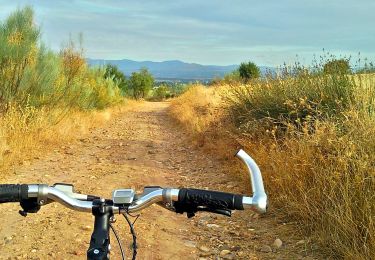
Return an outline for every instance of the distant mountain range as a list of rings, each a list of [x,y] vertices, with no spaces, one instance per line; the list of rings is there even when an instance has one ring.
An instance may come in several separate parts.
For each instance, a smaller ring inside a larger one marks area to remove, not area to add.
[[[101,66],[107,64],[116,65],[127,77],[133,72],[139,71],[142,67],[146,67],[155,78],[160,81],[164,80],[169,81],[209,81],[216,77],[222,77],[226,74],[229,73],[238,68],[239,65],[229,65],[225,66],[209,65],[204,65],[193,63],[188,63],[177,60],[164,61],[160,62],[148,61],[135,61],[126,59],[118,60],[89,59],[86,59],[91,66]],[[274,68],[267,67],[260,67],[262,74],[269,70]]]

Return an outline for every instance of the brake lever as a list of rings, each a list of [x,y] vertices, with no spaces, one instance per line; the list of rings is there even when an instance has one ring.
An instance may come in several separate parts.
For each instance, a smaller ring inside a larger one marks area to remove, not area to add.
[[[177,209],[176,213],[181,213],[181,214],[185,212],[187,213],[187,217],[190,218],[194,217],[197,212],[208,212],[223,215],[229,217],[231,217],[231,210],[225,209],[217,209],[207,208],[203,208],[195,207],[197,208],[193,208],[183,211],[178,211]]]
[[[209,212],[222,215],[226,216],[231,217],[231,212],[232,214],[231,210],[223,209],[218,209],[202,208],[198,208],[197,211]]]
[[[35,198],[30,198],[28,199],[22,200],[20,203],[21,208],[22,206],[22,210],[19,210],[19,214],[24,217],[26,217],[28,213],[36,213],[40,210],[41,206],[37,201],[37,199]]]

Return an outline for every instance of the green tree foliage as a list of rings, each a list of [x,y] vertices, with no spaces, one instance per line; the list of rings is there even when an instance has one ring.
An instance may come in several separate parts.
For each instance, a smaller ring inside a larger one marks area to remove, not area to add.
[[[247,82],[248,81],[251,79],[259,78],[260,76],[260,70],[256,64],[250,61],[246,63],[241,63],[239,69],[238,68],[239,74],[239,75],[243,81]]]
[[[37,60],[38,52],[38,41],[40,34],[40,30],[34,25],[33,12],[30,7],[26,7],[26,8],[18,10],[8,17],[4,23],[0,23],[0,80],[1,84],[0,91],[0,101],[3,107],[5,106],[22,92],[21,86],[22,80],[26,72],[32,69]]]
[[[139,72],[134,72],[132,73],[130,78],[129,79],[129,88],[132,92],[133,97],[136,99],[145,98],[151,89],[154,84],[154,79],[152,75],[146,68],[142,68]]]
[[[154,87],[158,87],[163,86],[168,88],[166,98],[171,98],[176,97],[183,94],[186,90],[188,86],[188,84],[179,82],[175,82],[163,81],[161,82],[155,82]],[[155,91],[154,92],[155,94]]]
[[[105,69],[105,73],[103,77],[112,79],[118,86],[121,90],[123,94],[126,94],[127,92],[127,83],[126,78],[123,72],[119,70],[119,69],[116,65],[108,64]]]
[[[35,24],[33,10],[29,7],[16,10],[4,22],[0,22],[0,112],[7,112],[12,103],[20,107],[30,106],[37,107],[46,106],[63,108],[63,110],[78,107],[83,109],[96,108],[103,108],[120,100],[120,91],[112,79],[104,79],[104,70],[88,68],[82,53],[82,49],[77,50],[72,41],[57,54],[45,47],[40,41],[40,30]]]
[[[334,59],[325,63],[323,68],[323,72],[327,74],[333,74],[337,73],[344,74],[349,74],[351,73],[351,69],[349,64],[349,60],[347,59]]]
[[[152,94],[152,98],[151,96],[150,100],[160,101],[171,97],[171,87],[170,87],[166,85],[161,85],[159,86],[154,88]]]

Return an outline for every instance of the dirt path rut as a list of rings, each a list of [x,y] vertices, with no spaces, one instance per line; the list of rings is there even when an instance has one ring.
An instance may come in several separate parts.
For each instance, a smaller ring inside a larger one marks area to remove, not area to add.
[[[125,113],[114,116],[105,126],[93,130],[87,135],[68,145],[57,148],[52,152],[23,165],[15,169],[14,175],[7,177],[5,183],[49,183],[62,182],[74,184],[75,188],[83,193],[101,195],[109,198],[113,189],[130,187],[140,191],[147,185],[206,188],[235,192],[249,192],[248,185],[241,184],[221,167],[220,161],[207,155],[193,147],[183,132],[168,115],[167,110],[169,104],[161,102],[149,103],[145,102],[137,105]],[[220,255],[224,259],[315,259],[307,255],[308,250],[306,241],[294,234],[290,234],[290,224],[281,222],[270,216],[263,218],[249,212],[235,212],[232,218],[202,214],[188,220],[185,216],[176,214],[154,205],[143,211],[135,226],[139,243],[139,259],[217,259]],[[25,218],[18,215],[19,205],[0,205],[2,214],[0,226],[0,259],[85,259],[86,252],[94,220],[90,214],[71,211],[58,204],[54,203],[43,207],[38,214],[30,214]],[[130,239],[128,228],[123,219],[119,217],[115,225],[124,241],[124,245],[129,253]],[[112,239],[113,250],[112,259],[119,259],[118,249],[113,237]],[[284,242],[280,248],[271,245],[278,236]]]

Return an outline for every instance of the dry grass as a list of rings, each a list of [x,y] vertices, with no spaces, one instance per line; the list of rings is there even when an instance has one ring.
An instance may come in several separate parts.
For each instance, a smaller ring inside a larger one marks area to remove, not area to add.
[[[232,100],[241,93],[238,103],[228,102],[228,86],[211,89],[197,86],[174,101],[171,107],[171,112],[174,117],[193,132],[200,133],[194,137],[206,140],[203,144],[212,152],[223,155],[233,152],[233,148],[239,143],[249,151],[260,165],[265,177],[266,188],[269,193],[272,207],[278,214],[301,224],[301,231],[310,236],[314,241],[319,243],[327,255],[335,258],[358,259],[375,259],[375,121],[374,116],[375,102],[375,77],[367,76],[355,79],[356,84],[352,92],[353,100],[344,107],[341,107],[337,116],[327,109],[327,116],[321,117],[322,113],[314,108],[319,117],[308,113],[300,117],[308,123],[292,122],[287,118],[288,112],[281,117],[275,116],[276,120],[266,117],[253,118],[251,107],[241,108],[241,102],[246,101],[248,105],[255,100],[267,116],[267,108],[272,109],[272,104],[276,103],[280,109],[286,102],[281,98],[288,98],[288,92],[279,89],[280,85],[268,82],[267,88],[258,88],[258,91],[268,92],[257,95],[252,86],[238,86],[229,95]],[[315,86],[309,79],[304,79],[309,89]],[[289,91],[293,91],[289,84],[281,84]],[[237,173],[241,170],[234,166],[232,171]],[[280,134],[279,125],[286,126]],[[298,102],[299,98],[296,91],[294,99]],[[229,114],[234,115],[234,120],[229,120]],[[308,95],[300,93],[302,100]],[[268,96],[273,94],[270,98],[275,102],[269,102]],[[324,84],[320,84],[320,88],[324,91]],[[201,113],[208,110],[212,113]],[[307,99],[303,102],[315,101]],[[338,91],[343,90],[339,86]],[[243,89],[239,93],[238,88]]]
[[[13,165],[26,159],[33,158],[38,151],[44,151],[55,144],[66,142],[82,135],[91,127],[108,118],[110,109],[103,112],[95,112],[96,109],[105,109],[122,103],[123,99],[119,88],[114,80],[105,77],[105,70],[101,68],[92,68],[87,65],[84,57],[82,48],[76,48],[72,41],[58,53],[51,52],[41,41],[41,33],[35,22],[32,7],[25,7],[16,10],[6,19],[0,23],[0,164],[2,175]]]
[[[7,113],[0,118],[0,167],[2,171],[2,176],[5,176],[7,171],[11,170],[13,165],[19,164],[52,149],[57,146],[83,137],[91,128],[103,125],[110,120],[113,114],[121,113],[133,106],[133,101],[128,101],[126,105],[122,105],[104,110],[91,111],[69,110],[68,114],[60,109],[47,110],[45,109],[37,109],[33,107],[11,107]]]
[[[219,93],[223,89],[217,88],[206,88],[200,85],[193,85],[180,97],[174,99],[171,105],[171,111],[172,115],[176,118],[186,127],[194,134],[198,134],[206,131],[211,124],[215,121],[218,121],[214,119],[221,117],[220,109],[221,103],[221,97]]]
[[[374,238],[375,226],[373,221],[374,211],[375,172],[373,162],[375,161],[374,150],[375,125],[373,120],[366,122],[354,112],[345,124],[353,130],[344,135],[337,131],[337,127],[334,123],[326,122],[318,123],[314,134],[305,135],[301,137],[289,137],[282,144],[274,140],[260,139],[251,141],[245,137],[243,143],[253,153],[260,164],[266,176],[267,189],[274,205],[284,214],[302,224],[304,231],[310,234],[326,248],[328,255],[344,257],[351,259],[362,259],[369,258],[374,251]]]

